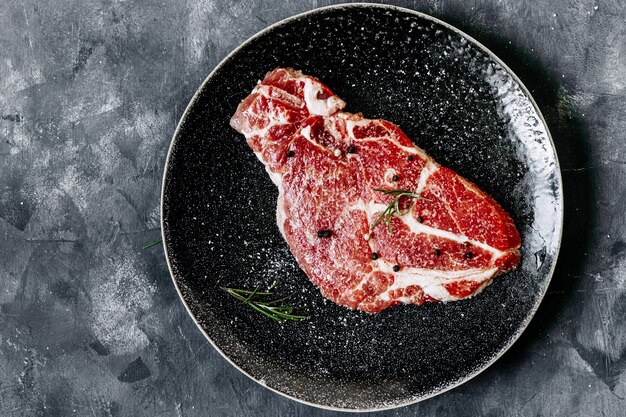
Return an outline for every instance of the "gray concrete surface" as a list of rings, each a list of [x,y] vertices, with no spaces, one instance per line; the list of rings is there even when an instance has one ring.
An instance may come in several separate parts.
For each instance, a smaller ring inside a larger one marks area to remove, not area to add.
[[[331,416],[337,413],[306,407],[266,390],[235,370],[210,346],[187,315],[171,284],[161,247],[143,251],[140,246],[159,237],[159,190],[165,155],[177,121],[199,83],[226,54],[253,33],[285,17],[329,3],[309,0],[223,2],[216,0],[129,1],[95,0],[5,0],[0,7],[0,416]],[[487,45],[518,73],[535,95],[555,137],[563,170],[567,203],[564,245],[556,275],[540,310],[522,339],[495,365],[464,386],[420,404],[378,414],[382,416],[551,416],[624,416],[626,408],[626,10],[625,1],[399,1],[393,3],[435,15],[460,27]]]

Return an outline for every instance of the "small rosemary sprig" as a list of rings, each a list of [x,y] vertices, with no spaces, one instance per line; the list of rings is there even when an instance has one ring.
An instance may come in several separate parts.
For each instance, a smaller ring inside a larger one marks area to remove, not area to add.
[[[268,301],[268,297],[276,295],[272,290],[275,286],[275,282],[267,291],[261,291],[257,288],[253,290],[248,290],[225,287],[220,288],[228,294],[247,305],[254,310],[278,322],[282,322],[286,320],[299,321],[309,319],[311,316],[292,314],[297,307],[275,305],[292,297],[295,293],[289,295],[284,297]]]
[[[399,202],[402,197],[405,197],[413,199],[420,199],[430,201],[432,201],[410,190],[399,189],[387,190],[374,188],[375,191],[381,192],[387,195],[394,195],[395,197],[386,208],[371,225],[371,231],[384,219],[390,233],[394,233],[392,231],[391,219],[393,215],[402,216],[408,213],[413,203],[412,201],[405,210],[400,210],[399,206]]]

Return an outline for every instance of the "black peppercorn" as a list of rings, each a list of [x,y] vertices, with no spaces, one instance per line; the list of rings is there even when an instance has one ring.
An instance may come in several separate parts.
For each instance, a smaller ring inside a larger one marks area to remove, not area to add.
[[[351,145],[347,147],[347,152],[348,154],[352,154],[356,152],[356,148],[353,146]]]
[[[464,256],[467,259],[471,259],[473,257],[473,253],[471,252],[466,252]]]
[[[293,157],[295,153],[293,150],[290,150],[286,152],[286,157]]]
[[[393,181],[396,182],[400,179],[399,178],[397,175],[394,175],[392,178]]]
[[[423,217],[419,216],[418,215],[417,220],[419,223],[423,223],[424,220]]]
[[[378,255],[377,252],[372,252],[371,257],[372,260],[376,260],[378,259]]]
[[[400,271],[400,266],[398,265],[394,265],[393,267],[393,271],[396,272]]]
[[[441,255],[441,251],[439,249],[435,249],[434,252],[435,256],[439,256]]]
[[[414,159],[414,155],[409,155],[408,158],[409,161],[413,161]]]
[[[326,238],[331,237],[331,233],[332,234],[330,230],[320,230],[317,232],[317,236],[320,238]]]

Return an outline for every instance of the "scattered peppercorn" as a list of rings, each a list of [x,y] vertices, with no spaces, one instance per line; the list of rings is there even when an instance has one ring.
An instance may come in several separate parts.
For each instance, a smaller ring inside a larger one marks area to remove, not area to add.
[[[417,220],[419,223],[423,223],[424,220],[423,217],[419,216],[418,215]]]
[[[441,251],[439,249],[435,249],[434,254],[436,255],[434,256],[439,256],[441,255]]]
[[[400,271],[400,266],[398,265],[394,265],[393,267],[393,271],[396,272]]]
[[[348,154],[352,154],[356,152],[356,148],[353,146],[351,145],[347,147],[347,152]]]
[[[293,157],[295,153],[294,152],[293,150],[290,150],[286,152],[286,157]]]
[[[400,179],[399,178],[397,175],[394,175],[392,178],[393,181],[396,182]]]
[[[317,232],[317,236],[320,238],[326,238],[331,237],[331,233],[332,234],[330,230],[320,230]]]
[[[414,159],[414,155],[409,155],[408,158],[409,161],[413,161]]]
[[[464,256],[467,259],[471,259],[473,257],[473,253],[471,252],[466,252]]]
[[[372,252],[371,254],[371,258],[372,260],[376,260],[378,259],[378,255],[377,252]]]

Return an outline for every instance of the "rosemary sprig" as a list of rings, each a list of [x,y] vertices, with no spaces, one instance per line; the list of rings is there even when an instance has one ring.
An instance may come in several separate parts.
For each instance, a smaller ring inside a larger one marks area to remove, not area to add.
[[[297,307],[274,305],[292,297],[295,293],[289,295],[275,300],[268,300],[267,297],[275,295],[271,290],[275,287],[275,282],[268,290],[263,292],[256,289],[252,290],[248,290],[225,287],[220,287],[228,294],[247,305],[254,310],[278,322],[282,322],[286,320],[299,321],[311,318],[304,315],[292,314]]]
[[[157,239],[159,240],[156,240],[143,246],[143,249],[147,249],[157,245],[163,241],[161,239]]]
[[[394,195],[395,197],[386,208],[371,225],[371,231],[384,219],[390,233],[393,233],[392,229],[391,220],[392,216],[402,216],[408,213],[413,205],[413,200],[405,210],[400,210],[399,206],[399,202],[402,197],[405,197],[413,199],[420,199],[430,201],[432,201],[410,190],[401,189],[387,190],[374,188],[375,191],[381,192],[387,195]]]

